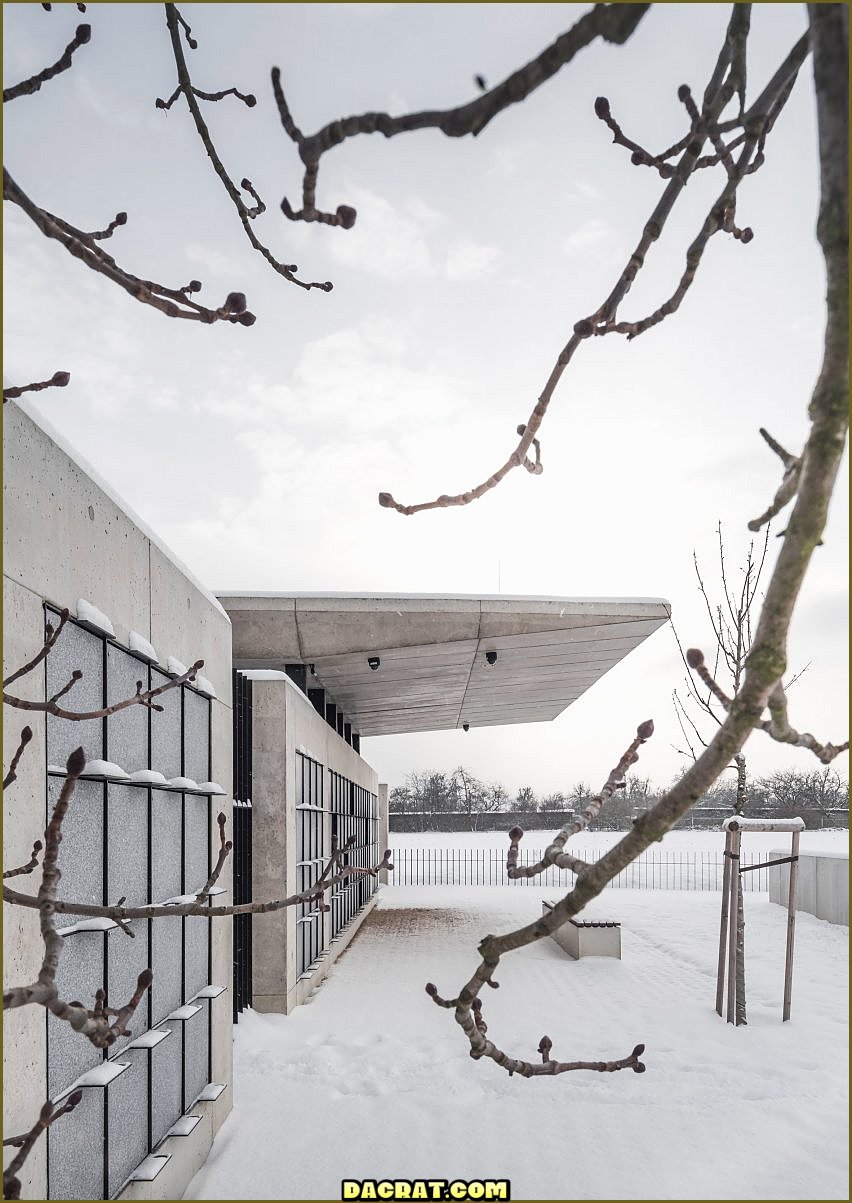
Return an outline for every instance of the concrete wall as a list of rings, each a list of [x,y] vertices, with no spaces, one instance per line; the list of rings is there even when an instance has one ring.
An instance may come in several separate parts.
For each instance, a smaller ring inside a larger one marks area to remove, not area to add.
[[[800,853],[798,864],[797,899],[797,910],[805,911],[832,923],[849,926],[849,853],[835,852],[815,852],[811,853]],[[787,907],[790,864],[775,866],[769,870],[769,891],[770,901]],[[772,858],[790,856],[789,848],[774,850],[768,855]]]
[[[43,645],[45,601],[75,611],[78,598],[84,598],[111,618],[117,643],[126,647],[131,629],[153,642],[163,665],[169,655],[189,664],[200,657],[219,698],[212,703],[212,779],[231,792],[231,640],[229,620],[218,604],[75,455],[14,402],[4,405],[4,675],[23,664]],[[212,1077],[228,1085],[217,1101],[198,1105],[204,1118],[190,1137],[168,1139],[164,1148],[175,1155],[153,1183],[133,1185],[124,1195],[136,1198],[178,1197],[207,1153],[214,1134],[232,1106],[231,920],[213,922],[211,978],[229,989],[211,1004]],[[46,800],[45,722],[41,715],[4,706],[4,740],[6,765],[27,722],[35,734],[21,761],[17,779],[4,796],[4,865],[24,864],[44,828]],[[34,1005],[4,1013],[4,1124],[7,1135],[29,1129],[47,1095],[45,1014]],[[43,948],[35,912],[4,906],[4,969],[7,984],[32,980],[39,970]],[[23,1198],[46,1198],[46,1141],[40,1140],[22,1173]],[[34,700],[44,699],[44,668],[16,682],[9,691]],[[211,798],[211,811],[230,813],[230,798]],[[33,878],[19,878],[22,888],[37,888]],[[230,891],[230,865],[219,880]],[[73,692],[64,700],[73,709]]]
[[[374,794],[378,792],[377,774],[318,713],[303,693],[284,673],[247,672],[252,681],[252,762],[253,854],[252,887],[254,899],[277,898],[297,892],[296,802],[296,753],[300,751],[324,767],[324,797],[329,798],[329,771],[335,771]],[[253,916],[253,1006],[257,1011],[287,1013],[305,1000],[349,942],[373,904],[371,899],[330,947],[327,955],[309,974],[297,975],[296,932],[296,907]],[[325,855],[331,854],[327,836]]]

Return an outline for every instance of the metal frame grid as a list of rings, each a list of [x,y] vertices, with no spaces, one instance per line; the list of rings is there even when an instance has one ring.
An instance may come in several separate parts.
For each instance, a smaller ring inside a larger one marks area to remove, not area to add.
[[[377,796],[338,773],[330,771],[329,809],[332,835],[337,836],[338,846],[342,847],[351,836],[355,835],[355,845],[343,855],[343,864],[360,868],[368,868],[378,861],[378,831]],[[376,890],[377,878],[366,875],[358,875],[343,880],[333,887],[331,898],[331,927],[330,938],[333,940]]]
[[[151,902],[164,901],[152,897],[152,867],[155,850],[153,839],[153,796],[177,795],[174,804],[180,806],[180,893],[199,888],[204,882],[187,881],[186,793],[180,789],[131,783],[117,783],[144,798],[148,897]],[[166,680],[166,673],[107,635],[69,618],[68,623],[101,644],[100,683],[100,708],[109,704],[111,669],[131,661],[145,690],[155,685],[154,674]],[[103,1111],[102,1175],[102,1197],[109,1200],[122,1188],[128,1175],[111,1164],[109,1087],[93,1089],[100,1092]],[[212,774],[212,699],[187,684],[179,689],[180,737],[180,775],[185,775],[187,754],[186,739],[186,695],[191,692],[207,704],[206,741],[207,780]],[[102,904],[116,901],[107,897],[110,866],[111,820],[108,802],[112,782],[105,780],[96,784],[102,791],[101,828]],[[145,1126],[147,1151],[151,1152],[154,1117],[151,1058],[146,1052],[146,1106],[139,1120]],[[109,931],[91,931],[64,938],[102,941],[107,1006],[113,1001],[109,998],[111,948]],[[133,1033],[136,1037],[149,1028],[153,1017],[150,990],[137,1008]],[[193,1100],[187,1097],[186,1047],[180,1030],[181,1056],[180,1105],[172,1120],[177,1120]],[[183,1003],[187,1002],[186,970],[187,964],[186,919],[181,917],[180,996]],[[134,921],[137,939],[144,935],[149,963],[155,961],[152,920]],[[110,725],[115,715],[101,719],[102,759],[110,760]],[[145,767],[152,768],[152,712],[147,710]],[[48,721],[45,736],[46,764],[51,764],[51,745],[58,728]],[[54,1196],[51,1183],[52,1151],[51,1129],[46,1134],[48,1154],[48,1198],[70,1196]],[[45,1015],[48,1077],[50,1073],[52,1036],[56,1030]],[[101,1054],[101,1061],[113,1060],[125,1055],[125,1041]],[[210,809],[207,805],[205,877],[210,873]],[[60,774],[50,773],[45,782],[45,825],[50,813],[49,781]],[[210,1014],[206,1015],[208,1026],[206,1080],[211,1079]],[[93,1156],[89,1133],[81,1131],[80,1141],[87,1157]],[[210,925],[205,936],[208,983],[210,966]],[[46,603],[45,613],[55,624],[60,614],[56,608]],[[70,1137],[74,1116],[63,1121],[63,1134]],[[45,696],[51,695],[47,685],[50,660],[45,660]],[[179,1038],[173,1029],[184,1025],[171,1022],[172,1039]],[[100,983],[92,983],[92,994]]]
[[[296,793],[296,808],[295,812],[297,857],[296,872],[298,893],[310,888],[320,876],[327,853],[327,839],[329,835],[323,803],[324,770],[321,764],[302,752],[297,751],[295,761]],[[304,902],[296,906],[296,946],[297,974],[301,975],[314,963],[326,946],[326,932],[325,913],[320,910],[318,902]]]

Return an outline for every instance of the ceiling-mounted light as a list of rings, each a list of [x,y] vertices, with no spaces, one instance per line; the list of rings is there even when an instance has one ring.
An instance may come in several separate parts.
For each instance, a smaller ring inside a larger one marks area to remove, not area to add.
[[[498,657],[498,653],[494,650],[485,652],[485,657],[488,664],[492,666],[496,663]]]
[[[372,671],[376,671],[380,666],[380,657],[376,656],[370,656],[367,660],[368,666]]]

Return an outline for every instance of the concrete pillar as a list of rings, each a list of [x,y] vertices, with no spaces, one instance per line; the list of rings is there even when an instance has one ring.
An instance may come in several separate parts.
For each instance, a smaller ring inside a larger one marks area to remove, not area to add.
[[[289,766],[287,752],[286,710],[287,692],[280,681],[254,681],[252,722],[253,788],[252,796],[254,837],[252,875],[253,899],[274,899],[292,892],[288,870],[292,863],[294,815],[290,815],[291,790],[287,789]],[[291,979],[288,973],[288,930],[295,907],[252,917],[253,962],[253,1006],[257,1011],[286,1013],[288,988]]]
[[[383,854],[388,845],[389,836],[388,815],[388,783],[379,783],[378,788],[378,843],[379,851]],[[383,870],[379,875],[379,879],[382,884],[387,884],[389,879],[387,870]]]

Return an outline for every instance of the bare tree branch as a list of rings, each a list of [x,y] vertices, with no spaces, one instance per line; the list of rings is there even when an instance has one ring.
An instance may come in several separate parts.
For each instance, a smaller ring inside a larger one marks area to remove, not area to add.
[[[188,44],[193,50],[197,45],[189,38],[188,26],[174,3],[167,3],[165,7],[166,21],[172,45],[178,77],[178,92],[183,93],[202,143],[215,171],[234,205],[249,241],[277,273],[292,283],[306,290],[315,288],[328,292],[334,287],[331,282],[306,282],[296,277],[297,265],[280,263],[257,237],[251,225],[251,219],[264,210],[250,211],[243,201],[239,190],[231,179],[218,154],[196,99],[200,94],[204,99],[214,101],[232,93],[239,96],[250,108],[254,97],[244,97],[233,88],[219,93],[198,93],[192,84],[180,38],[180,25],[184,27]],[[156,108],[168,108],[176,97],[174,93],[168,103],[157,99]],[[259,201],[251,186],[242,185]]]
[[[231,293],[220,308],[208,309],[192,301],[187,293],[198,291],[200,284],[195,281],[184,289],[174,289],[133,275],[122,268],[97,243],[97,236],[80,232],[72,233],[75,228],[36,205],[4,168],[3,197],[21,208],[46,237],[59,241],[69,253],[95,272],[103,275],[140,302],[151,306],[170,317],[198,321],[209,324],[219,321],[227,321],[247,326],[254,324],[255,316],[247,310],[245,296],[241,293]]]
[[[4,1171],[3,1180],[3,1194],[5,1199],[20,1199],[21,1183],[18,1174],[41,1134],[58,1119],[74,1110],[82,1099],[82,1089],[73,1091],[60,1105],[48,1100],[44,1103],[36,1124],[25,1134],[4,1140],[2,1145],[18,1148],[19,1152]]]
[[[712,205],[698,235],[687,252],[686,269],[674,294],[649,316],[638,322],[618,322],[617,309],[644,265],[648,251],[659,238],[667,220],[697,164],[703,146],[741,82],[733,66],[715,89],[708,85],[698,123],[694,122],[685,149],[645,227],[639,242],[610,293],[594,313],[575,323],[573,334],[561,352],[534,409],[524,426],[519,442],[506,461],[484,482],[461,494],[439,496],[433,500],[412,505],[400,504],[388,491],[378,494],[379,505],[406,515],[432,509],[471,504],[497,485],[515,468],[527,465],[527,452],[537,436],[556,387],[581,343],[592,336],[621,333],[632,339],[676,311],[693,281],[709,237],[721,229],[733,232],[732,217],[736,191],[743,178],[761,164],[757,158],[771,117],[786,98],[810,47],[807,34],[795,44],[771,80],[743,118],[745,136],[735,172]],[[713,78],[722,80],[726,65],[741,58],[733,49],[749,35],[750,4],[737,4],[733,10]],[[609,108],[605,97],[595,102],[598,112]],[[684,84],[678,92],[681,99],[692,95]]]
[[[823,764],[829,764],[835,757],[849,748],[849,740],[837,745],[821,743],[810,733],[800,733],[789,725],[787,713],[787,701],[784,687],[779,679],[766,702],[772,718],[755,722],[755,728],[767,733],[776,741],[807,748],[812,751]],[[726,710],[730,710],[733,700],[727,696],[708,671],[701,650],[691,648],[687,653],[689,664]]]
[[[487,935],[479,945],[480,963],[455,998],[454,1017],[465,1033],[473,1059],[487,1056],[513,1073],[529,1063],[511,1059],[479,1032],[473,1017],[473,1003],[505,954],[550,934],[585,907],[617,874],[683,817],[739,753],[761,718],[786,668],[786,644],[791,618],[811,557],[824,529],[830,498],[843,453],[848,425],[848,15],[845,4],[814,4],[809,11],[813,48],[819,134],[821,193],[817,234],[825,257],[828,281],[828,303],[823,365],[810,402],[811,429],[802,459],[801,479],[785,539],[768,584],[742,684],[715,736],[698,759],[654,806],[634,822],[632,830],[577,879],[572,889],[546,913],[528,925],[500,936]]]
[[[19,397],[26,392],[33,391],[39,391],[51,387],[66,387],[71,379],[70,372],[58,371],[47,381],[31,383],[23,386],[8,387],[3,390],[3,403],[11,399]]]
[[[62,56],[51,66],[18,84],[3,90],[3,102],[5,103],[23,95],[31,95],[38,91],[43,84],[69,68],[72,64],[73,55],[79,47],[88,43],[91,37],[91,26],[87,24],[80,24],[77,28],[73,39],[67,46]]]
[[[798,487],[802,466],[802,459],[791,455],[761,426],[760,433],[769,446],[781,459],[784,466],[784,474],[780,485],[771,504],[759,518],[751,520],[748,524],[748,530],[756,531],[778,514],[795,495]]]
[[[3,699],[5,703],[15,708],[46,713],[62,718],[74,721],[83,721],[91,719],[105,718],[127,707],[139,704],[154,710],[163,709],[153,702],[154,698],[185,683],[192,682],[203,665],[204,660],[198,660],[183,673],[158,687],[143,692],[141,681],[137,681],[137,690],[135,695],[97,710],[82,712],[69,711],[56,705],[56,699],[70,690],[84,676],[80,670],[75,670],[69,682],[52,697],[43,701],[34,701],[19,698],[6,692]]]
[[[4,790],[17,779],[16,772],[17,766],[25,748],[32,738],[32,730],[28,725],[22,728],[19,745],[14,754],[8,772],[4,778],[3,785]]]
[[[356,210],[348,205],[340,205],[334,214],[316,209],[316,187],[320,160],[323,154],[354,136],[379,132],[387,138],[410,131],[430,128],[438,130],[448,137],[478,136],[496,115],[513,104],[519,103],[571,61],[579,51],[599,37],[610,43],[621,44],[627,41],[651,5],[645,4],[596,4],[593,9],[535,58],[485,94],[462,106],[448,110],[429,110],[394,117],[382,112],[371,112],[334,121],[310,136],[305,136],[293,120],[282,86],[280,68],[272,68],[272,85],[282,125],[288,136],[296,144],[305,169],[302,190],[302,207],[296,212],[285,196],[280,207],[289,219],[352,228],[356,219]]]

